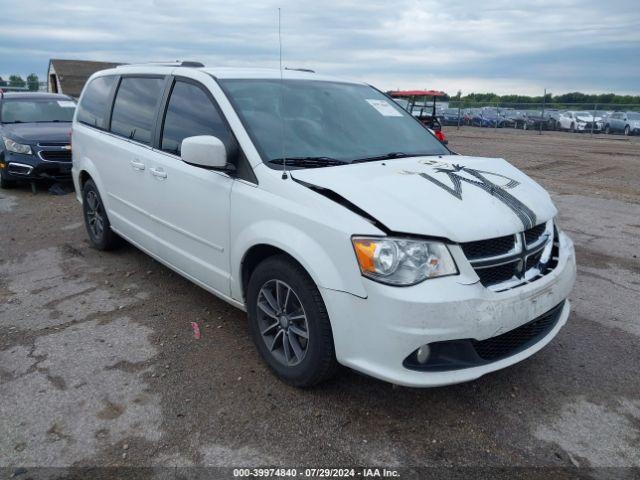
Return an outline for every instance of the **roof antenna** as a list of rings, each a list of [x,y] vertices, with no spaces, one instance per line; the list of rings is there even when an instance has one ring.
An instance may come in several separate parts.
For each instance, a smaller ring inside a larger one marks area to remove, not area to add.
[[[278,8],[278,26],[279,48],[279,57],[280,79],[280,106],[281,128],[281,136],[282,152],[283,166],[282,179],[285,181],[288,177],[286,166],[285,145],[285,130],[284,107],[284,92],[283,77],[282,54],[281,22],[281,8]]]

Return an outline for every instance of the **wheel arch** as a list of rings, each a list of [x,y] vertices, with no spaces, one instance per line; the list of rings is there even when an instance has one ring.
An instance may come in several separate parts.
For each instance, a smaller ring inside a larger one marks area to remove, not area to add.
[[[240,282],[242,294],[242,298],[246,301],[246,294],[250,278],[258,265],[267,259],[274,256],[284,256],[298,265],[311,277],[307,269],[294,257],[283,249],[267,243],[262,243],[251,246],[244,255],[241,261],[240,272]]]
[[[79,173],[78,179],[80,190],[82,191],[86,182],[90,179],[93,180],[92,176],[91,175],[88,171],[83,169]]]

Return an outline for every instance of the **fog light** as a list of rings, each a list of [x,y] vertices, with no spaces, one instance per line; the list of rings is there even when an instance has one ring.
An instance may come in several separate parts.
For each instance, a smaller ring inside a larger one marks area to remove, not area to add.
[[[426,344],[422,346],[416,351],[416,360],[421,364],[422,364],[426,363],[430,355],[430,348],[428,344]]]

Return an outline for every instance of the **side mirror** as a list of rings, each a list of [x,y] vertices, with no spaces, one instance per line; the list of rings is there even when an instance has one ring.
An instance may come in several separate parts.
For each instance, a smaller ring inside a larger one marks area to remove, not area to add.
[[[181,157],[184,162],[192,165],[215,169],[227,169],[227,156],[226,149],[221,140],[214,136],[194,136],[183,139],[181,146]]]

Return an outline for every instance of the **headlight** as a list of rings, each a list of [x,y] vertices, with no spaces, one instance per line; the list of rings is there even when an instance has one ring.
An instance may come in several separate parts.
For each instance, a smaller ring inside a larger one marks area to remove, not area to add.
[[[430,278],[458,274],[457,269],[449,250],[444,244],[439,242],[393,238],[367,237],[353,237],[352,241],[361,272],[364,276],[385,284],[401,286],[413,285]]]
[[[4,144],[6,149],[11,152],[22,154],[26,154],[31,155],[32,153],[31,147],[28,145],[20,144],[8,138],[4,138]]]

